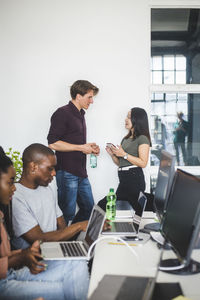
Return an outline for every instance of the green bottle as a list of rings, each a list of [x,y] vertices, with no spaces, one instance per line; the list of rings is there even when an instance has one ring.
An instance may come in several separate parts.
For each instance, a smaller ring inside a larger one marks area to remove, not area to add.
[[[107,196],[106,213],[106,217],[108,220],[113,221],[115,220],[116,212],[116,195],[113,188],[110,188],[109,192]]]
[[[97,166],[97,156],[93,154],[90,154],[90,167],[92,168],[96,168]]]

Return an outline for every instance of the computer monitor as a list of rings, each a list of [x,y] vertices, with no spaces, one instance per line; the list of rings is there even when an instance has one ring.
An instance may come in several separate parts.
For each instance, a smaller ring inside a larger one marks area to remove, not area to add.
[[[156,186],[154,199],[154,203],[153,203],[156,214],[159,221],[160,222],[156,222],[145,225],[145,229],[149,230],[158,231],[160,230],[160,223],[162,219],[164,212],[166,208],[167,202],[169,195],[174,175],[175,171],[175,156],[164,150],[162,150],[161,153],[160,165],[159,167]]]
[[[200,263],[193,261],[190,257],[198,236],[200,228],[200,179],[195,176],[178,169],[177,168],[174,178],[165,214],[163,218],[161,229],[161,233],[167,242],[169,242],[172,248],[177,255],[177,259],[164,260],[161,262],[160,269],[164,271],[169,271],[173,273],[183,274],[187,274],[200,272]]]

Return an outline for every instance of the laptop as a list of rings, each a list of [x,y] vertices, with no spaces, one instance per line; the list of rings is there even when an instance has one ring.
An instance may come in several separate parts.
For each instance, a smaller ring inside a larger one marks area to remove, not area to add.
[[[114,275],[108,274],[110,275],[105,275],[99,283],[97,287],[89,298],[88,300],[149,300],[165,300],[174,299],[179,296],[183,294],[182,288],[178,282],[167,282],[161,283],[156,282],[157,277],[138,277],[122,275]]]
[[[135,210],[134,212],[133,208],[128,201],[118,200],[116,202],[116,214],[115,219],[133,219],[133,217],[135,213]]]
[[[161,251],[156,270],[155,276],[151,277],[144,276],[144,277],[137,276],[117,275],[109,274],[105,274],[99,283],[97,287],[89,298],[88,300],[138,300],[165,299],[167,298],[163,297],[155,298],[153,294],[154,292],[154,287],[155,287],[159,272],[159,267],[161,259],[163,252]],[[175,297],[169,297],[166,299],[171,299]],[[177,294],[174,295],[177,296]]]
[[[94,205],[88,224],[84,241],[77,241],[55,242],[45,242],[40,245],[41,249],[41,253],[45,260],[64,260],[71,259],[78,260],[87,259],[87,256],[89,248],[92,244],[99,236],[100,232],[101,232],[104,224],[105,218],[105,213],[98,205]]]
[[[135,277],[123,275],[113,275],[109,274],[104,276],[93,293],[90,297],[89,300],[131,300],[135,299],[136,300],[150,300],[153,293],[155,282],[155,278],[151,277]]]
[[[130,221],[126,220],[125,222],[117,220],[114,221],[110,223],[111,227],[110,229],[105,231],[103,229],[102,234],[104,235],[108,235],[129,236],[137,236],[139,231],[139,227],[142,217],[143,212],[145,209],[146,204],[147,200],[146,196],[141,192],[140,192],[138,200],[138,208],[135,212],[134,217],[133,215],[133,220]]]

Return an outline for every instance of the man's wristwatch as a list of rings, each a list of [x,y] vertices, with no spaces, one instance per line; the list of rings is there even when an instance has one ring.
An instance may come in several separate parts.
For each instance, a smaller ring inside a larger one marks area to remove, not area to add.
[[[126,153],[123,158],[127,160],[128,158],[128,153]]]

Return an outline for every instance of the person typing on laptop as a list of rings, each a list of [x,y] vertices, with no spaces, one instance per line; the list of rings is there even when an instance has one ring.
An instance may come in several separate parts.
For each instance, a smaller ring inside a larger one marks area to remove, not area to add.
[[[59,241],[68,240],[81,231],[85,231],[87,226],[88,221],[79,222],[67,227],[60,209],[57,202],[57,191],[49,185],[55,175],[56,157],[53,151],[44,145],[36,143],[30,145],[24,150],[22,158],[23,162],[23,171],[19,183],[16,183],[16,192],[14,193],[12,207],[13,223],[14,237],[12,241],[12,244],[16,249],[29,247],[35,240],[48,241]]]

